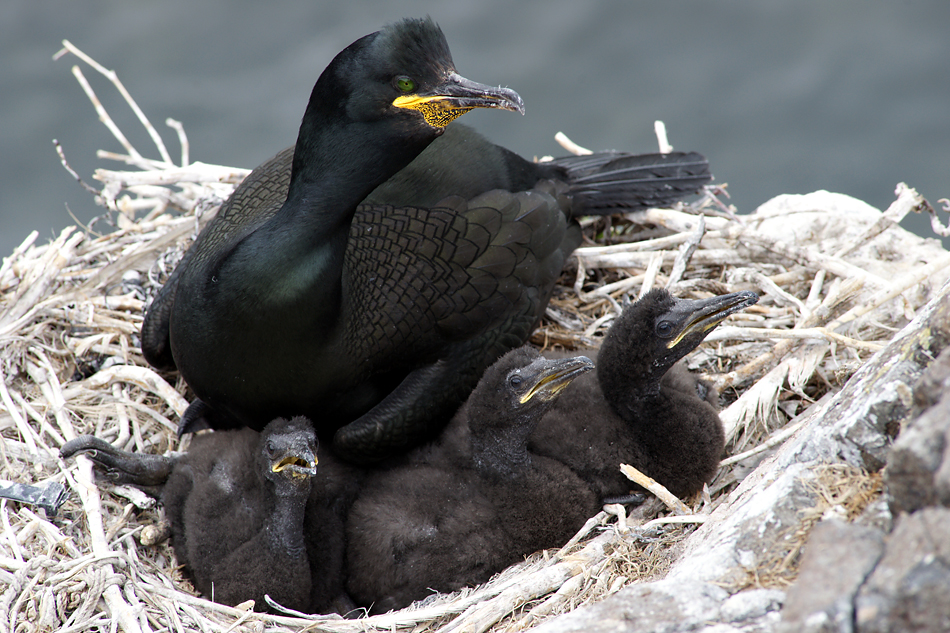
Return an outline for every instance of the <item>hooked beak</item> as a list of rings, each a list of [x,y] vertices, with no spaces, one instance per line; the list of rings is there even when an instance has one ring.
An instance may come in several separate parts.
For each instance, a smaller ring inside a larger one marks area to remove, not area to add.
[[[672,312],[677,317],[676,321],[685,324],[676,335],[665,346],[671,350],[685,338],[694,333],[699,333],[704,337],[708,332],[717,326],[728,316],[738,311],[755,304],[759,298],[755,292],[749,291],[743,291],[700,300],[678,300]]]
[[[585,356],[579,356],[571,358],[555,360],[546,360],[534,361],[544,363],[536,376],[537,382],[520,399],[520,404],[525,404],[534,397],[538,397],[543,400],[549,400],[554,398],[576,378],[594,367],[593,362]]]
[[[443,82],[431,89],[397,97],[392,103],[396,107],[419,111],[430,126],[443,129],[452,121],[475,108],[489,108],[506,110],[524,114],[524,103],[520,96],[512,90],[500,87],[494,87],[469,80],[451,71]]]
[[[291,476],[297,478],[312,477],[316,475],[317,457],[307,449],[299,452],[286,455],[277,460],[272,463],[271,468],[272,472],[278,473],[287,470]]]

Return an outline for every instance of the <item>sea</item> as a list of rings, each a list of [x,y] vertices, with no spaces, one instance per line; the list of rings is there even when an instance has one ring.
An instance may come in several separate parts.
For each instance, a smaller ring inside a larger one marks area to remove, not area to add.
[[[80,179],[95,187],[94,169],[121,167],[96,155],[97,150],[120,151],[122,147],[102,123],[71,71],[78,66],[115,122],[142,155],[158,158],[157,148],[114,86],[102,75],[70,54],[53,60],[65,38],[117,75],[175,157],[181,154],[178,138],[165,119],[180,120],[188,137],[190,159],[250,169],[292,143],[314,81],[336,53],[357,38],[401,17],[431,15],[444,29],[459,73],[473,80],[511,87],[525,98],[526,116],[503,112],[473,112],[463,119],[494,141],[527,157],[564,153],[553,137],[559,130],[586,148],[655,151],[654,121],[663,120],[674,148],[703,152],[740,213],[750,212],[771,197],[823,189],[855,196],[882,210],[893,201],[895,185],[905,181],[934,204],[950,195],[950,3],[946,0],[556,0],[394,1],[242,0],[4,0],[0,9],[0,256],[6,256],[34,229],[43,244],[69,224],[87,225],[104,211],[62,166],[52,143],[56,138]],[[911,216],[903,225],[922,235],[933,236],[927,217]],[[108,223],[99,219],[92,228],[107,231]]]

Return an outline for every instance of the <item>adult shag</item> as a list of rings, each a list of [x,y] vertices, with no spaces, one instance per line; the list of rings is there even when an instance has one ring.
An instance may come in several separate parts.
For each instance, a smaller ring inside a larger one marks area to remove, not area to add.
[[[578,379],[561,397],[530,438],[529,450],[564,462],[595,489],[604,502],[626,497],[633,484],[618,470],[621,463],[630,464],[667,487],[673,494],[682,497],[699,491],[715,474],[724,446],[724,434],[717,410],[710,402],[709,390],[677,362],[700,344],[705,337],[729,315],[756,303],[759,295],[746,291],[699,300],[678,299],[664,289],[654,289],[626,308],[609,330],[597,356],[595,371]]]
[[[641,157],[611,153],[532,164],[463,128],[444,126],[475,107],[524,111],[516,92],[473,83],[457,75],[443,34],[431,20],[404,20],[354,42],[335,58],[316,82],[294,147],[256,169],[232,195],[186,255],[148,311],[142,330],[143,353],[152,365],[178,370],[198,397],[183,417],[179,431],[246,426],[259,429],[275,416],[308,415],[323,438],[335,433],[334,450],[355,461],[375,460],[431,435],[467,396],[485,368],[506,351],[524,343],[540,317],[565,258],[579,242],[580,232],[569,216],[664,203],[695,191],[709,179],[706,161],[696,154]]]

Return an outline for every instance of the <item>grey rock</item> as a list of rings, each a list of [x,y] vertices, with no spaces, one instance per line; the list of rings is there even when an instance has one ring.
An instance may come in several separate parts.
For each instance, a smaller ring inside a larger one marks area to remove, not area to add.
[[[705,624],[718,622],[720,614],[720,606],[729,595],[725,590],[713,584],[700,582],[672,582],[663,580],[630,586],[601,602],[572,612],[548,621],[533,629],[533,633],[591,633],[624,633],[635,630],[639,633],[673,633],[697,630]]]
[[[887,534],[891,532],[893,528],[893,517],[886,497],[882,495],[870,503],[861,514],[855,520],[856,524],[861,525],[879,530],[882,534]]]
[[[788,590],[778,631],[790,633],[795,632],[853,632],[853,604],[859,588],[880,558],[884,549],[883,533],[875,528],[852,524],[836,519],[829,519],[815,526],[805,547],[798,578]]]
[[[923,632],[944,633],[950,630],[950,509],[939,507],[925,509],[898,518],[895,528],[889,539],[883,557],[858,594],[856,602],[856,630],[860,633]]]
[[[923,374],[914,391],[914,403],[918,413],[932,406],[942,399],[944,395],[950,393],[950,348],[945,348],[928,367]]]
[[[950,391],[918,416],[907,422],[891,449],[885,476],[891,510],[895,515],[901,512],[911,512],[929,506],[939,504],[950,506]],[[915,392],[915,400],[926,403],[934,397],[928,390],[933,374],[929,373],[930,379],[923,377]],[[918,397],[921,392],[929,393]],[[939,360],[945,358],[942,353]]]
[[[722,622],[736,624],[758,619],[769,613],[779,611],[786,599],[785,592],[775,589],[751,589],[734,594],[725,601],[720,609]]]

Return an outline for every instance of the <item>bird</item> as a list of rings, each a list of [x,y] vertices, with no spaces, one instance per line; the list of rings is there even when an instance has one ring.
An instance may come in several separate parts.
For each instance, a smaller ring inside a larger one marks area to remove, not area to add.
[[[548,412],[529,440],[529,451],[562,461],[589,484],[604,503],[629,501],[631,489],[637,489],[619,470],[621,462],[631,465],[660,483],[679,498],[699,492],[714,476],[724,447],[724,433],[716,404],[717,392],[691,374],[680,361],[729,315],[756,303],[759,296],[750,290],[695,300],[677,298],[665,289],[655,288],[624,309],[609,329],[597,354],[595,370],[577,380]]]
[[[286,608],[318,614],[351,605],[343,588],[343,523],[348,506],[345,500],[358,479],[346,466],[328,455],[320,455],[314,430],[307,418],[273,419],[262,432],[245,429],[197,434],[187,452],[164,455],[133,453],[117,449],[107,442],[90,435],[79,436],[62,445],[62,458],[86,453],[107,480],[133,485],[159,499],[164,507],[174,551],[200,593],[215,601],[232,606],[253,598],[258,607],[269,610],[264,595]]]
[[[487,581],[491,576],[535,551],[564,545],[599,509],[599,501],[588,485],[560,462],[529,453],[526,438],[570,381],[593,367],[588,357],[548,360],[528,346],[508,352],[485,372],[479,383],[437,440],[415,449],[394,465],[373,471],[367,477],[347,520],[347,590],[355,602],[373,614],[399,609],[436,591],[449,592]]]
[[[333,59],[315,84],[295,144],[254,170],[237,188],[185,255],[147,310],[141,332],[143,356],[156,368],[178,371],[196,396],[178,426],[181,434],[207,428],[261,427],[275,416],[307,415],[338,455],[355,462],[377,461],[433,436],[469,394],[484,370],[502,354],[524,343],[541,317],[563,263],[582,238],[574,215],[661,204],[695,192],[710,179],[707,160],[695,153],[641,156],[612,152],[534,163],[489,142],[470,129],[449,122],[476,107],[525,112],[516,92],[474,83],[457,75],[444,35],[431,19],[407,19],[357,40]]]

